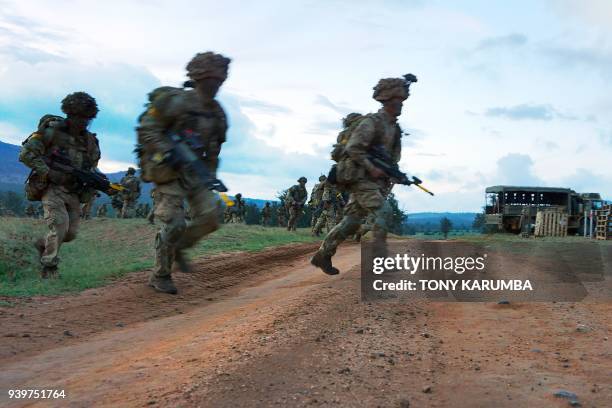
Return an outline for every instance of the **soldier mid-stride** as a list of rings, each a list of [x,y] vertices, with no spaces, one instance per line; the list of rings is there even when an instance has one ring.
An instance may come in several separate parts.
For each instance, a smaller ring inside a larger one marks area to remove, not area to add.
[[[41,238],[36,241],[35,245],[39,253],[42,267],[41,276],[44,279],[58,276],[59,251],[62,243],[74,240],[77,234],[81,212],[81,203],[87,203],[95,193],[95,190],[82,187],[72,175],[52,168],[48,164],[54,154],[60,153],[67,156],[74,167],[89,171],[96,168],[100,157],[100,152],[96,135],[87,130],[88,125],[98,112],[98,108],[95,99],[83,92],[77,92],[64,97],[61,108],[68,118],[64,118],[47,115],[41,119],[38,130],[30,135],[23,145],[18,159],[32,169],[37,181],[37,188],[42,194],[40,198],[49,230],[45,239]],[[30,176],[29,183],[34,181]]]
[[[261,222],[262,226],[270,226],[271,222],[272,213],[272,209],[270,205],[270,202],[266,202],[263,208],[262,207],[261,215],[262,217]]]
[[[350,195],[343,219],[329,233],[311,260],[312,264],[327,274],[332,275],[338,274],[339,270],[332,265],[332,258],[339,244],[359,230],[362,220],[370,214],[374,215],[373,231],[375,248],[384,251],[386,247],[387,226],[383,215],[391,210],[385,196],[389,191],[390,181],[384,172],[378,168],[368,159],[367,152],[373,146],[382,146],[396,163],[401,159],[401,130],[397,122],[402,110],[403,102],[408,98],[410,81],[400,78],[387,78],[380,80],[374,88],[373,98],[382,103],[383,107],[377,113],[365,116],[355,128],[345,147],[343,155],[338,164],[337,178],[343,182]]]
[[[244,223],[245,207],[245,200],[242,199],[242,193],[236,193],[234,200],[234,205],[229,208],[229,218],[228,223]]]
[[[285,204],[288,210],[289,216],[287,227],[287,231],[296,231],[297,222],[302,209],[306,202],[308,194],[305,186],[307,182],[307,178],[302,176],[298,179],[298,183],[287,190],[285,201]]]
[[[312,211],[311,224],[310,224],[312,231],[313,235],[314,235],[316,223],[320,213],[322,209],[321,207],[322,203],[321,201],[324,189],[326,178],[325,174],[319,177],[319,183],[316,183],[311,192],[310,198],[308,204]]]
[[[219,228],[218,196],[179,164],[174,166],[174,146],[168,138],[169,134],[181,135],[209,170],[211,176],[215,178],[221,146],[226,140],[227,123],[224,110],[214,98],[227,75],[230,59],[218,54],[207,52],[198,54],[185,67],[194,89],[162,87],[150,93],[150,104],[146,113],[141,116],[138,132],[138,138],[143,150],[141,159],[142,179],[155,182],[154,215],[161,225],[156,237],[156,256],[155,265],[149,280],[149,285],[159,292],[174,294],[178,292],[171,277],[172,266],[175,261],[181,271],[188,272],[189,268],[184,251],[192,247],[203,237]],[[184,205],[186,200],[190,210],[190,221],[186,223]]]
[[[125,176],[121,180],[120,184],[125,188],[121,193],[122,200],[123,202],[121,210],[121,218],[134,218],[135,214],[135,207],[141,191],[139,178],[136,175],[136,171],[133,167],[129,167]]]
[[[97,208],[96,217],[101,218],[105,218],[107,215],[107,204],[105,203],[103,204],[102,204]]]

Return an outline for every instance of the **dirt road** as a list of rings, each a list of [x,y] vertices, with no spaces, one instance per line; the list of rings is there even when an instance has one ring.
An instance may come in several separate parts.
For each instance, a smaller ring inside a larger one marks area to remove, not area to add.
[[[181,296],[162,296],[143,286],[144,273],[134,274],[107,287],[61,298],[31,299],[12,308],[0,308],[0,391],[0,406],[191,406],[214,407],[257,406],[409,406],[464,407],[569,406],[569,400],[552,395],[560,389],[574,393],[582,406],[609,407],[612,396],[611,302],[553,303],[435,303],[422,299],[403,304],[359,301],[359,246],[343,246],[334,260],[343,273],[336,277],[328,277],[310,266],[307,260],[317,245],[305,244],[283,247],[252,254],[227,254],[199,260],[192,275],[176,275]],[[9,400],[7,389],[65,389],[65,400]]]

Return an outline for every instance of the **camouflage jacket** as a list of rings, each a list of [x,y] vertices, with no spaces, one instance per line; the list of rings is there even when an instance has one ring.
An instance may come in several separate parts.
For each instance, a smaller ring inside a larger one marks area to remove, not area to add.
[[[310,205],[315,206],[319,205],[323,195],[324,189],[326,183],[325,182],[316,183],[312,190],[309,202]]]
[[[384,188],[389,181],[380,179],[375,180],[371,178],[370,173],[374,165],[368,158],[368,151],[374,146],[382,146],[396,163],[401,159],[401,130],[395,119],[390,117],[382,108],[378,113],[365,115],[354,129],[344,149],[344,155],[339,161],[337,167],[337,179],[340,184],[351,184],[362,181],[372,181]]]
[[[266,218],[270,218],[272,214],[272,208],[269,206],[264,206],[262,209],[261,214],[262,212],[262,217]]]
[[[195,90],[165,87],[160,89],[159,96],[153,99],[149,105],[147,112],[141,116],[139,125],[137,129],[139,143],[142,149],[143,163],[143,179],[160,179],[156,175],[150,176],[150,172],[164,172],[169,173],[160,178],[170,182],[181,176],[168,167],[160,166],[146,167],[146,163],[150,161],[156,162],[156,158],[172,150],[172,145],[168,138],[168,134],[176,134],[187,140],[194,151],[208,166],[214,176],[218,166],[218,159],[222,145],[226,140],[227,122],[225,112],[219,103],[214,100],[208,103],[203,103]]]
[[[126,175],[122,178],[120,184],[126,189],[122,193],[122,199],[127,200],[135,201],[139,198],[140,194],[140,182],[138,178],[134,175]]]
[[[74,167],[84,170],[93,170],[97,167],[100,156],[100,151],[96,134],[85,131],[76,136],[70,134],[65,120],[58,117],[52,120],[46,121],[40,125],[38,130],[30,135],[23,143],[19,157],[20,161],[40,175],[48,174],[49,168],[44,159],[51,158],[52,153],[57,152],[68,158]],[[66,181],[62,187],[69,193],[75,181],[70,177],[66,177]]]
[[[308,194],[306,188],[301,186],[300,184],[296,184],[287,190],[287,194],[286,197],[285,202],[287,206],[303,206],[306,202]]]

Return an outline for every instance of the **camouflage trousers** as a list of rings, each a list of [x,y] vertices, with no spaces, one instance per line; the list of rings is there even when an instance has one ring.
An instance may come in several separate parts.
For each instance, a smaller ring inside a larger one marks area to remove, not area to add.
[[[231,212],[229,222],[237,224],[238,223],[244,223],[243,217],[241,213],[237,212]]]
[[[363,222],[358,230],[355,235],[355,239],[358,243],[359,242],[363,236],[373,229],[373,226],[375,222],[375,218],[374,214],[370,214]]]
[[[59,262],[58,254],[62,243],[71,241],[76,238],[80,220],[81,210],[81,206],[78,195],[66,192],[58,186],[52,185],[45,191],[42,197],[42,204],[44,212],[44,219],[46,220],[49,230],[45,239],[45,248],[40,261],[42,265],[51,267],[56,266]]]
[[[134,218],[136,214],[135,206],[136,202],[136,201],[132,199],[128,199],[124,198],[123,203],[123,205],[121,209],[121,218]]]
[[[288,207],[289,219],[287,225],[287,229],[290,231],[296,231],[297,221],[298,223],[298,218],[301,212],[301,207],[292,205]]]
[[[340,222],[329,232],[319,248],[318,252],[325,256],[333,256],[341,243],[349,237],[355,234],[361,226],[363,219],[371,215],[374,220],[373,228],[375,245],[384,249],[388,227],[385,220],[388,215],[392,210],[381,190],[381,187],[375,182],[365,180],[354,184],[350,189],[350,196],[349,201],[344,210],[344,216]]]
[[[336,224],[335,221],[335,213],[333,207],[328,208],[324,208],[320,214],[314,227],[312,231],[318,234],[322,231],[325,226],[328,233],[333,229]]]
[[[214,193],[204,188],[195,191],[185,189],[178,181],[156,186],[154,213],[155,219],[159,221],[161,225],[156,237],[155,247],[156,253],[155,266],[151,276],[160,277],[170,277],[176,251],[191,248],[203,237],[219,228],[219,212],[218,199]],[[189,206],[191,219],[187,223],[184,204],[185,200]]]
[[[262,216],[261,226],[270,226],[271,224],[271,217],[269,216]]]
[[[86,220],[87,220],[91,219],[91,215],[93,207],[93,205],[96,199],[96,195],[94,194],[91,199],[91,200],[86,203],[82,205],[81,212],[81,217]]]

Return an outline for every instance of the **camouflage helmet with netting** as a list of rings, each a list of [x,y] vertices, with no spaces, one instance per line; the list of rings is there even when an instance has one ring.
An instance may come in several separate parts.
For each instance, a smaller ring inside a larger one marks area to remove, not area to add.
[[[374,88],[373,98],[378,101],[382,102],[394,98],[399,98],[403,100],[407,99],[410,95],[409,90],[410,85],[414,82],[418,82],[416,76],[412,74],[407,74],[400,78],[384,78],[380,80]]]
[[[127,171],[127,174],[135,174],[136,172],[135,168],[131,167],[129,167]]]
[[[223,55],[208,51],[209,52],[200,53],[196,54],[186,66],[187,76],[193,80],[197,80],[207,78],[218,78],[224,81],[227,77],[229,64],[231,59],[223,56]]]
[[[328,178],[324,175],[320,175],[318,180],[321,182],[325,181]]]
[[[346,129],[348,127],[357,120],[364,116],[359,113],[354,112],[347,115],[347,116],[342,119],[343,125]]]
[[[299,184],[301,182],[307,183],[305,182],[307,182],[307,178],[303,176],[301,177],[297,180]]]
[[[99,110],[95,98],[84,92],[76,92],[68,95],[61,101],[61,110],[67,115],[81,116],[88,118],[94,118],[97,114]]]

